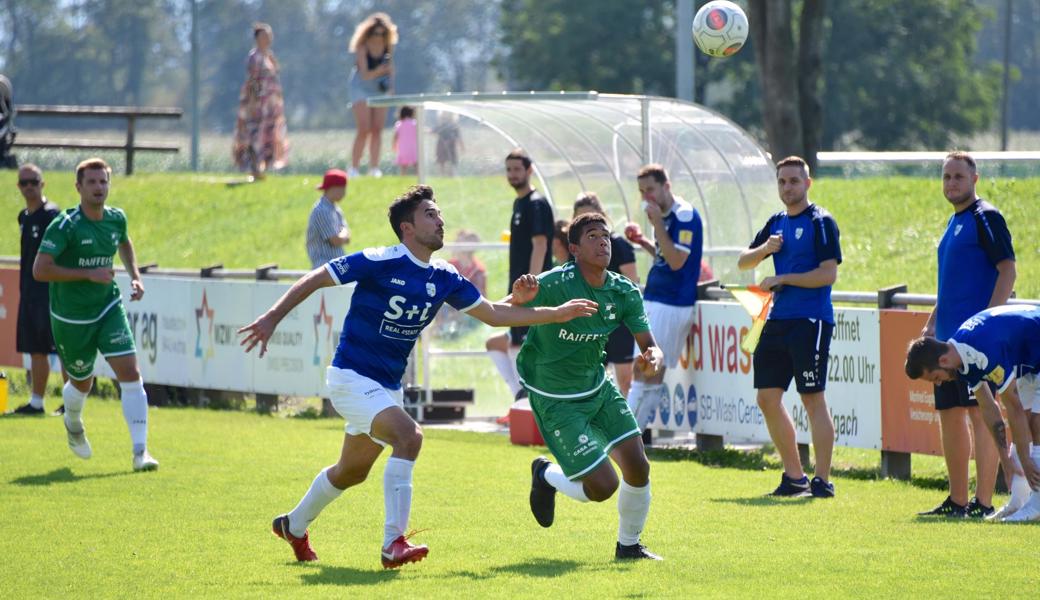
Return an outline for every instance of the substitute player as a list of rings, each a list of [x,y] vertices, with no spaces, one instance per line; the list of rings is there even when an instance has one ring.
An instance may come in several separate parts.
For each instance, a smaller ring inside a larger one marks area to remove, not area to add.
[[[64,419],[70,450],[80,458],[90,459],[92,452],[82,419],[82,411],[94,377],[94,364],[98,351],[105,357],[119,382],[123,414],[129,429],[133,454],[132,464],[135,471],[156,470],[159,464],[147,451],[147,398],[137,362],[135,344],[118,286],[114,281],[113,258],[117,251],[130,279],[131,301],[140,300],[144,293],[133,244],[127,232],[127,219],[123,210],[105,205],[108,196],[111,170],[102,159],[93,158],[81,162],[76,168],[76,188],[80,196],[80,206],[66,210],[48,226],[32,270],[36,280],[49,282],[51,325],[59,356],[69,378],[63,389]]]
[[[738,258],[738,267],[743,270],[754,268],[767,257],[772,256],[776,275],[762,279],[760,288],[774,292],[774,302],[753,357],[754,387],[771,438],[783,462],[784,471],[779,485],[772,494],[778,496],[834,497],[834,485],[829,481],[834,439],[834,429],[825,397],[828,358],[834,320],[830,289],[837,277],[837,268],[842,259],[837,224],[827,211],[809,201],[808,192],[812,183],[806,161],[793,155],[777,162],[777,190],[785,209],[771,216],[750,245]],[[815,473],[811,482],[803,471],[798,452],[794,425],[781,397],[793,378],[808,416],[814,449]]]
[[[666,368],[676,368],[687,337],[695,321],[695,306],[703,246],[703,225],[698,211],[686,201],[672,194],[670,181],[664,167],[650,163],[639,170],[637,180],[646,216],[654,231],[655,244],[651,244],[642,234],[637,224],[631,222],[625,229],[626,237],[652,255],[655,259],[648,273],[643,298],[651,330],[661,346]],[[628,403],[634,412],[639,426],[645,428],[649,423],[654,411],[668,394],[663,381],[665,368],[646,378],[637,368],[628,396]]]
[[[392,203],[389,209],[389,222],[401,243],[393,247],[373,248],[335,259],[303,276],[265,313],[242,330],[247,353],[259,343],[261,358],[279,321],[314,291],[329,286],[356,283],[336,354],[327,372],[328,395],[337,411],[348,420],[339,462],[321,471],[297,506],[290,513],[274,518],[273,532],[290,543],[298,561],[318,560],[309,543],[308,525],[346,489],[363,482],[385,445],[393,448],[383,475],[385,522],[381,557],[383,568],[394,568],[423,559],[428,553],[427,545],[411,545],[406,534],[412,498],[412,472],[422,444],[422,430],[403,409],[401,382],[409,355],[422,330],[432,322],[444,302],[492,326],[511,326],[564,321],[594,314],[597,305],[589,300],[573,300],[556,307],[534,309],[489,302],[445,260],[431,260],[432,253],[443,246],[444,222],[430,186],[414,186]],[[514,291],[538,284],[531,275],[516,282]]]
[[[641,351],[635,365],[645,376],[652,377],[660,373],[663,357],[652,336],[637,286],[624,276],[606,270],[611,260],[610,230],[603,214],[590,213],[577,216],[568,229],[569,249],[575,259],[538,277],[539,287],[515,292],[510,301],[528,306],[556,305],[572,298],[590,298],[598,304],[600,310],[592,317],[565,323],[534,326],[530,330],[518,357],[518,369],[541,433],[558,464],[539,457],[532,462],[531,510],[540,526],[549,527],[554,521],[555,497],[557,490],[580,502],[608,500],[617,490],[620,522],[615,557],[619,559],[661,559],[639,543],[651,500],[649,468],[637,422],[624,397],[607,377],[603,362],[604,350],[611,332],[623,324],[632,332]],[[617,462],[623,475],[620,482],[607,457]]]
[[[1012,498],[991,518],[1008,522],[1040,520],[1040,464],[1040,339],[1040,307],[1011,305],[986,309],[969,318],[945,342],[930,336],[916,339],[909,346],[905,369],[910,379],[923,379],[937,385],[959,380],[973,390],[983,416],[994,439],[1005,474],[1014,474],[1011,484]],[[1014,441],[1009,450],[1004,421],[988,384],[994,385],[1006,410]]]

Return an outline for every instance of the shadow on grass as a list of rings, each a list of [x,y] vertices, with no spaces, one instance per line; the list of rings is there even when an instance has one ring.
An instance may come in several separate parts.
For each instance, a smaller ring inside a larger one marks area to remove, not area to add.
[[[496,566],[480,572],[470,571],[453,571],[448,574],[448,578],[463,577],[476,580],[491,579],[503,575],[545,578],[553,578],[577,571],[588,571],[603,570],[604,566],[592,563],[570,560],[538,558],[513,564]]]
[[[22,476],[11,480],[10,484],[26,486],[48,486],[54,484],[74,483],[80,481],[94,479],[99,479],[131,475],[130,471],[122,471],[80,475],[73,473],[71,469],[67,467],[63,467],[44,474]]]
[[[792,498],[788,498],[769,496],[754,496],[752,497],[714,498],[709,501],[716,503],[734,504],[744,506],[769,507],[787,505],[805,505],[811,503],[816,499],[810,496]]]
[[[650,459],[661,461],[691,461],[710,467],[727,468],[758,471],[778,470],[782,468],[782,463],[775,458],[773,447],[766,446],[750,450],[727,449],[703,451],[686,448],[647,448],[647,454]],[[881,476],[880,467],[846,466],[835,465],[832,469],[832,474],[843,478],[867,481],[879,481],[885,479]],[[913,476],[909,483],[915,487],[927,489],[945,490],[948,486],[946,478],[933,476]]]
[[[400,575],[398,570],[367,570],[348,567],[317,564],[318,570],[301,575],[301,582],[310,585],[375,585],[391,581]],[[310,564],[294,562],[290,565],[302,568],[310,568]]]

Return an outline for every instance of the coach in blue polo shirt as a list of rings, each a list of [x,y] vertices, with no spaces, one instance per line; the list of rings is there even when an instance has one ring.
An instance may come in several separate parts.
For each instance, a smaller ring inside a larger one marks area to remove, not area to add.
[[[938,246],[938,287],[937,302],[921,335],[947,341],[965,320],[986,308],[1005,304],[1011,295],[1016,277],[1015,257],[1010,233],[1000,211],[976,195],[977,170],[974,158],[966,152],[952,152],[943,160],[943,192],[954,211]],[[935,406],[939,413],[945,459],[949,477],[950,495],[936,508],[919,514],[925,515],[985,517],[993,513],[992,497],[997,474],[998,456],[975,398],[963,381],[948,381],[935,386]],[[974,436],[976,480],[975,498],[969,500],[969,464]]]
[[[780,484],[772,494],[778,496],[834,497],[834,486],[829,480],[834,438],[834,429],[824,395],[830,342],[834,323],[831,288],[837,277],[837,266],[842,261],[837,223],[827,211],[809,202],[808,191],[812,183],[807,164],[802,158],[792,156],[777,162],[778,193],[786,209],[771,216],[748,248],[741,253],[738,262],[739,269],[752,269],[768,256],[773,256],[775,275],[764,279],[759,286],[774,293],[773,305],[753,357],[754,379],[758,404],[762,411],[772,440],[782,458],[784,469]],[[815,477],[810,481],[802,468],[797,448],[794,423],[780,399],[793,378],[807,412],[811,429],[815,462]]]

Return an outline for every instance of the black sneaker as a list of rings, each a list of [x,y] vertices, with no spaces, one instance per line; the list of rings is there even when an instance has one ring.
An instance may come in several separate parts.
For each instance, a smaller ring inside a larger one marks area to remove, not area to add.
[[[553,524],[554,518],[556,488],[545,482],[543,475],[545,470],[551,463],[545,457],[539,456],[531,463],[532,478],[531,489],[529,499],[531,511],[537,521],[542,527],[547,528]]]
[[[65,409],[64,404],[62,404],[50,415],[55,416],[61,416],[65,414]]]
[[[789,477],[783,472],[780,485],[769,495],[781,497],[803,497],[811,495],[810,483],[808,477],[804,475],[801,479],[796,480]]]
[[[972,498],[965,508],[965,514],[967,518],[978,519],[984,519],[992,515],[996,512],[993,506],[986,506],[979,502],[977,498]]]
[[[20,406],[13,411],[13,414],[19,415],[32,416],[42,416],[45,412],[43,408],[34,408],[31,404],[27,403],[21,406]]]
[[[615,558],[620,560],[637,559],[664,560],[662,557],[651,552],[644,546],[638,542],[632,545],[621,545],[619,541],[616,545]]]
[[[834,487],[833,483],[826,481],[819,477],[815,477],[810,481],[811,495],[816,498],[833,498],[835,495]]]
[[[967,505],[960,505],[952,501],[951,497],[948,496],[942,503],[933,509],[928,511],[919,512],[917,516],[940,516],[952,518],[966,518]]]

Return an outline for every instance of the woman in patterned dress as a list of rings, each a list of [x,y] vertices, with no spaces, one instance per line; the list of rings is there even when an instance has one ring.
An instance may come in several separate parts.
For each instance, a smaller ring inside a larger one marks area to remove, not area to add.
[[[267,23],[255,23],[254,28],[255,47],[250,53],[247,60],[247,78],[241,89],[233,150],[233,156],[238,169],[250,171],[255,179],[262,178],[266,170],[276,170],[284,167],[287,161],[289,147],[284,113],[282,88],[278,76],[279,64],[271,49],[273,38],[272,28]]]

